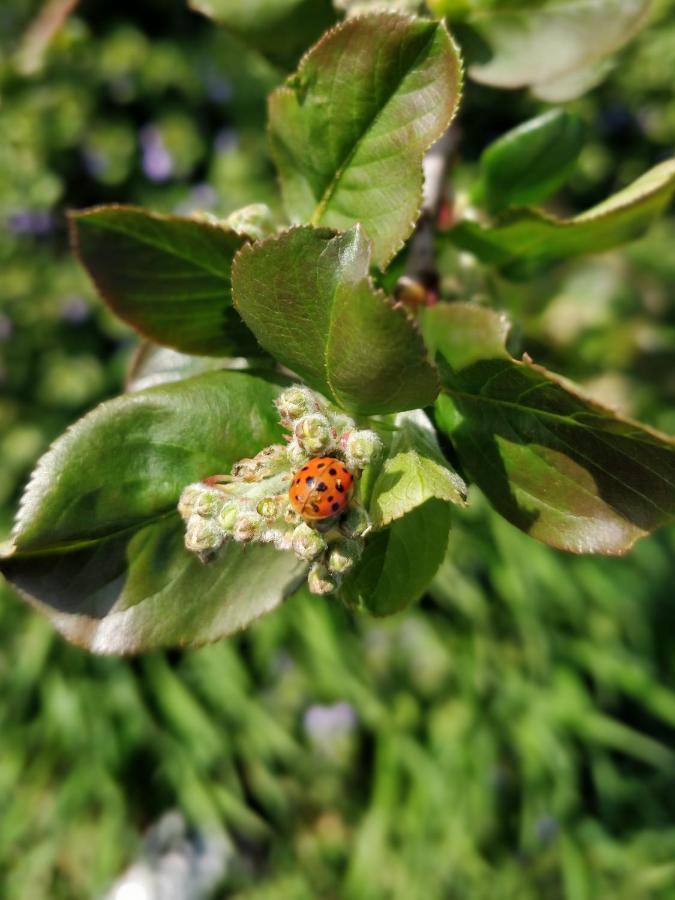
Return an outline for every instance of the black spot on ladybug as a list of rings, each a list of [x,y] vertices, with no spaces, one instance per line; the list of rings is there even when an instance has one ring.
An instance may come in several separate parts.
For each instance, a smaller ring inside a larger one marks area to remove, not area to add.
[[[319,507],[316,503],[312,503],[311,506],[313,512],[318,513],[319,511]]]
[[[336,482],[335,487],[336,485],[336,490],[340,493],[344,493],[345,489],[343,484],[341,480],[338,479]]]
[[[327,499],[328,502],[332,502],[334,500],[334,496],[333,495],[329,495]]]
[[[329,469],[329,473],[331,476],[335,476],[337,473],[336,469],[332,468]]]
[[[342,467],[342,470],[343,474],[348,475],[350,475],[349,474],[348,470],[344,467]]]
[[[298,501],[300,501],[300,497],[297,493],[295,496],[295,500]]]
[[[324,468],[325,464],[325,463],[322,462],[317,464],[317,468],[320,469]]]
[[[334,502],[332,505],[332,510],[335,511],[339,510],[340,506],[341,505],[337,502]]]
[[[304,466],[301,471],[307,471],[309,468],[309,466]]]
[[[298,477],[295,482],[296,485],[300,483],[300,478]]]
[[[328,487],[326,483],[322,481],[317,484],[316,489],[317,491],[322,492],[326,491]]]
[[[314,483],[314,477],[310,476],[307,476],[305,480],[306,484],[311,487]]]

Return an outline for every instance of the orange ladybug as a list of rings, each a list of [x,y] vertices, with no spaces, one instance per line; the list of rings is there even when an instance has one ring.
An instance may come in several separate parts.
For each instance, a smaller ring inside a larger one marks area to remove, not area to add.
[[[292,506],[306,521],[317,521],[327,519],[338,515],[346,509],[353,489],[354,477],[338,458],[324,456],[313,458],[293,475],[292,482],[289,491],[289,499]]]

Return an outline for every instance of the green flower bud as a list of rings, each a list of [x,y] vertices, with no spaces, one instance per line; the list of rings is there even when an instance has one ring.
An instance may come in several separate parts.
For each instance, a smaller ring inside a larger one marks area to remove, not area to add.
[[[324,595],[334,592],[338,586],[340,581],[339,576],[330,572],[322,563],[317,562],[312,565],[308,574],[308,586],[311,593],[319,595]]]
[[[194,505],[193,512],[205,518],[214,518],[218,515],[224,504],[225,500],[223,494],[220,490],[204,487]]]
[[[382,442],[378,435],[373,431],[367,430],[358,430],[352,432],[348,437],[345,443],[345,455],[347,467],[351,470],[363,469],[382,451]]]
[[[297,421],[294,429],[295,437],[301,447],[312,457],[326,452],[333,443],[333,436],[329,421],[326,416],[317,413],[304,416]]]
[[[353,502],[339,527],[340,531],[348,538],[364,537],[372,528],[372,524],[366,510],[357,502]]]
[[[292,541],[292,549],[298,558],[309,561],[313,560],[325,550],[327,545],[325,539],[316,531],[307,524],[303,522],[297,526],[293,532]]]
[[[275,520],[281,515],[283,508],[287,503],[286,499],[282,497],[269,497],[261,499],[256,508],[257,513],[265,519],[271,521]]]
[[[293,426],[296,420],[306,415],[321,411],[324,405],[318,396],[308,388],[297,386],[293,386],[282,392],[276,400],[275,404],[279,412],[282,425],[289,428]]]
[[[279,445],[272,445],[260,451],[254,458],[245,458],[238,461],[232,468],[232,476],[239,481],[254,482],[278,473],[287,467],[288,463],[285,446]]]
[[[233,537],[237,542],[248,543],[253,542],[258,536],[264,524],[262,519],[256,512],[245,512],[238,517],[233,529]]]
[[[287,459],[293,471],[295,471],[303,466],[309,460],[310,456],[304,448],[300,444],[296,438],[290,441],[286,449]]]
[[[330,550],[327,566],[330,571],[337,574],[343,574],[350,570],[359,558],[363,550],[363,544],[355,540],[346,540],[333,545]]]
[[[224,541],[225,536],[221,528],[212,520],[204,518],[197,514],[193,514],[188,521],[185,536],[185,545],[188,550],[198,553],[203,553],[207,551],[213,551],[219,548]]]
[[[239,506],[234,502],[230,502],[225,504],[219,513],[216,520],[218,524],[224,532],[231,533],[233,529],[239,514]]]
[[[191,484],[184,488],[179,499],[178,508],[179,513],[184,520],[189,519],[193,512],[196,504],[203,490],[203,485],[199,484]]]

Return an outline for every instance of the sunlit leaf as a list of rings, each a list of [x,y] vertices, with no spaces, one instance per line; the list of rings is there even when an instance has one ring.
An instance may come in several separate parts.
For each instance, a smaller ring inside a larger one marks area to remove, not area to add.
[[[304,379],[308,384],[350,412],[364,414],[385,413],[424,406],[433,401],[437,391],[437,376],[427,357],[421,337],[403,309],[395,307],[383,293],[375,289],[369,279],[370,245],[359,226],[337,236],[333,231],[306,226],[242,249],[235,262],[233,276],[235,306],[264,349]]]
[[[524,358],[521,362],[509,356],[504,344],[506,325],[504,317],[487,308],[461,303],[439,305],[425,314],[425,333],[437,353],[444,391],[437,402],[437,423],[451,438],[466,470],[502,515],[532,536],[556,547],[581,553],[622,554],[637,540],[675,517],[675,440],[622,417],[585,397],[577,388]]]
[[[273,154],[279,169],[285,204],[292,222],[329,226],[344,231],[360,221],[373,244],[373,263],[383,268],[409,235],[419,214],[422,197],[422,160],[425,150],[448,128],[459,98],[461,75],[457,51],[445,27],[438,23],[385,14],[351,19],[327,34],[303,59],[296,74],[270,98],[270,135]]]
[[[580,70],[585,71],[627,43],[646,22],[650,6],[649,0],[547,0],[536,4],[522,2],[476,11],[467,18],[483,46],[467,70],[473,79],[484,84],[503,88],[540,87],[569,79]],[[578,85],[580,92],[586,86],[582,80]]]
[[[449,240],[513,278],[527,277],[555,263],[575,256],[602,252],[640,237],[667,206],[675,190],[675,160],[668,160],[654,167],[627,187],[588,211],[569,219],[559,219],[538,210],[519,210],[506,214],[490,226],[465,220],[446,233]]]
[[[396,428],[386,457],[369,494],[369,512],[375,528],[387,525],[434,498],[458,504],[465,503],[466,487],[461,478],[452,469],[441,453],[433,427],[424,413],[420,410],[397,414],[394,423]]]

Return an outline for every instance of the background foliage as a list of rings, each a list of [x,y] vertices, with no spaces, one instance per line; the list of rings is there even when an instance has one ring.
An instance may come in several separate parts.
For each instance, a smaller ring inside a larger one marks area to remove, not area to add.
[[[138,851],[143,830],[165,810],[177,806],[197,829],[225,829],[233,847],[224,884],[236,897],[277,897],[666,898],[675,892],[673,809],[675,714],[672,625],[675,535],[671,529],[648,539],[623,560],[576,559],[534,543],[498,518],[472,488],[472,505],[454,514],[449,552],[427,598],[404,616],[374,622],[351,618],[332,602],[296,597],[241,637],[197,651],[151,655],[135,661],[96,659],[66,644],[0,586],[0,821],[0,881],[7,896],[86,897],[105,886]],[[39,4],[12,0],[1,9],[0,261],[0,535],[6,536],[20,489],[36,458],[65,426],[101,399],[117,394],[135,345],[128,332],[103,309],[68,253],[63,209],[115,200],[184,213],[200,207],[224,215],[251,201],[278,202],[263,130],[266,94],[281,80],[279,71],[179,3],[87,3],[67,21],[41,60],[17,42]],[[520,344],[540,362],[569,375],[649,423],[673,433],[675,322],[672,296],[674,223],[671,216],[620,253],[577,260],[524,284],[485,276],[464,256],[447,246],[448,292],[485,291],[521,324]],[[671,66],[675,50],[674,4],[661,2],[649,27],[618,55],[608,80],[568,107],[585,127],[580,154],[555,202],[561,217],[588,209],[666,157],[675,137]],[[458,193],[476,176],[479,154],[494,138],[547,107],[524,90],[505,93],[468,81],[461,112],[462,153],[456,172]]]

